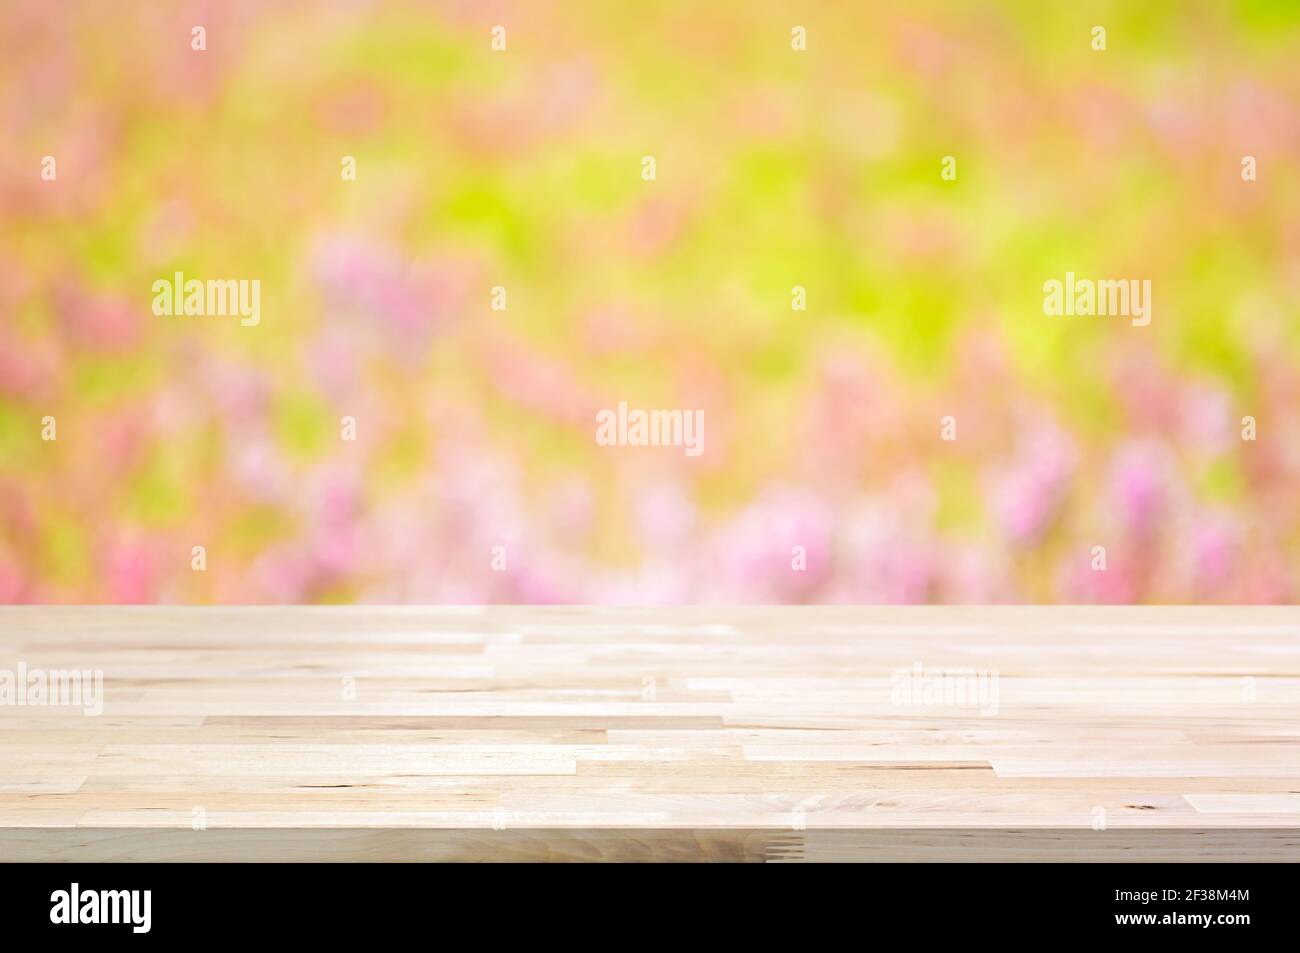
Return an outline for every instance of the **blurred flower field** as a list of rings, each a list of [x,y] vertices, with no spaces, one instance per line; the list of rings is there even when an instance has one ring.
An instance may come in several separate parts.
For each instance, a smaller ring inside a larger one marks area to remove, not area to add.
[[[1295,2],[996,3],[668,2],[118,2],[7,0],[0,8],[0,602],[387,603],[1294,602],[1300,595],[1300,12]],[[1153,321],[1044,315],[1043,283],[1069,273],[1151,280]],[[595,414],[619,404],[704,411],[705,452],[596,444]],[[153,314],[151,284],[175,274],[260,281],[261,321]],[[1107,49],[1089,45],[1095,24],[1106,26]],[[791,49],[794,26],[806,28],[807,50]]]

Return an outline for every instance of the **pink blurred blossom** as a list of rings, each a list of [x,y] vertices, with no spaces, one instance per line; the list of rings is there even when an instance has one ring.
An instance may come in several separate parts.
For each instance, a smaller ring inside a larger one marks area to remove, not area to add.
[[[101,414],[95,424],[94,435],[98,451],[98,462],[104,469],[105,474],[122,474],[139,462],[148,446],[147,415],[145,408],[132,404]]]
[[[313,557],[296,546],[286,545],[272,548],[258,556],[252,565],[252,575],[258,589],[268,602],[289,604],[310,601],[316,579],[316,565]]]
[[[227,467],[235,489],[250,500],[265,503],[284,503],[296,491],[292,471],[280,448],[268,434],[257,430],[250,433],[232,433],[229,439]]]
[[[992,489],[992,507],[1007,535],[1018,544],[1031,545],[1040,540],[1065,500],[1077,464],[1078,454],[1070,435],[1055,427],[1037,428],[1018,448],[1015,459],[995,478]]]
[[[308,366],[321,390],[333,400],[341,399],[352,393],[360,383],[360,363],[354,336],[339,328],[327,328],[308,345],[306,354]]]
[[[1061,602],[1087,604],[1125,604],[1137,601],[1141,591],[1139,567],[1132,556],[1113,546],[1108,548],[1105,570],[1093,569],[1093,557],[1090,550],[1067,556],[1058,567],[1056,584],[1057,600]]]
[[[16,398],[36,398],[47,394],[53,386],[57,370],[57,362],[49,343],[44,341],[26,341],[7,328],[0,328],[0,395]]]
[[[450,261],[417,262],[406,258],[390,245],[358,235],[338,234],[319,237],[312,251],[312,269],[327,312],[350,317],[364,328],[374,325],[391,356],[409,362],[420,360],[433,336],[454,322],[466,296],[466,268]]]
[[[1155,531],[1170,499],[1172,482],[1175,478],[1171,455],[1164,445],[1152,440],[1130,440],[1119,447],[1113,456],[1109,476],[1108,497],[1124,529],[1137,536],[1147,536]]]
[[[330,578],[340,577],[357,568],[358,521],[361,515],[362,503],[360,488],[357,481],[341,474],[330,474],[323,477],[317,486],[309,490],[308,519],[312,535],[312,549],[319,572]]]
[[[1206,599],[1223,590],[1233,575],[1240,535],[1235,522],[1225,513],[1206,514],[1194,522],[1191,528],[1190,550],[1193,563],[1193,579],[1190,591],[1197,593],[1198,599]]]
[[[200,358],[196,376],[204,394],[212,400],[220,412],[229,422],[240,424],[261,419],[269,406],[272,388],[270,375],[257,366],[207,352]]]
[[[113,535],[104,545],[100,555],[100,569],[107,591],[109,602],[140,604],[155,601],[159,567],[151,548],[146,542],[129,534],[121,533]]]
[[[779,486],[768,488],[717,533],[710,548],[720,569],[725,592],[739,601],[801,601],[810,597],[826,580],[831,567],[832,516],[825,503],[806,489]],[[794,547],[803,547],[806,569],[793,569]]]
[[[1227,450],[1235,436],[1231,396],[1220,388],[1207,384],[1194,384],[1185,388],[1182,397],[1182,435],[1189,445],[1205,453],[1216,454]]]
[[[502,335],[490,334],[477,347],[479,363],[499,392],[510,400],[536,414],[541,414],[572,426],[587,426],[594,418],[595,408],[606,405],[575,379],[574,368],[565,360],[547,355]]]
[[[639,536],[645,546],[657,552],[684,545],[696,524],[697,518],[696,510],[685,489],[681,484],[670,479],[663,479],[652,483],[635,492],[634,498],[635,518]]]
[[[63,282],[54,292],[54,307],[63,328],[63,334],[72,346],[89,350],[113,352],[129,349],[138,341],[142,327],[141,309],[135,306],[125,297],[107,294],[93,294],[70,282]]]
[[[23,577],[16,566],[4,558],[0,556],[0,604],[14,604],[21,601],[26,587]]]

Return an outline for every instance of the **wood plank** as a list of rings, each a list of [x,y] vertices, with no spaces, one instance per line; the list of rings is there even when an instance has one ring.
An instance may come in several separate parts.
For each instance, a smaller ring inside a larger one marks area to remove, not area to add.
[[[1300,859],[1300,609],[1290,607],[824,608],[354,607],[0,607],[0,670],[102,671],[102,712],[72,705],[0,704],[0,855],[1,859],[685,859],[730,860],[917,859],[1114,859],[1141,847],[1153,859]]]

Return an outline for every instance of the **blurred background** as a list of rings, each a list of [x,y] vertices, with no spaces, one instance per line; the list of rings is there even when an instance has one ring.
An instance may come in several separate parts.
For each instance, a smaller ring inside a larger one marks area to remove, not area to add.
[[[1300,593],[1300,11],[1292,0],[1079,3],[593,2],[5,2],[0,5],[0,602],[364,602],[1293,602]],[[1081,277],[1151,279],[1153,320],[1044,316],[1042,284],[1070,270]],[[704,410],[705,451],[596,445],[595,414],[618,405]],[[262,319],[154,316],[151,285],[179,270],[188,278],[260,280]],[[940,418],[956,417],[957,440],[940,440]],[[1244,155],[1256,157],[1258,181],[1242,181]],[[806,287],[807,310],[791,310],[792,287]],[[791,50],[793,27],[806,28],[807,51]],[[57,159],[57,180],[42,180],[43,156]],[[341,439],[342,417],[356,418],[356,441]],[[1242,440],[1242,417],[1256,418],[1257,440]],[[1106,51],[1092,50],[1093,26],[1106,27]],[[957,159],[955,181],[940,178],[945,155]],[[342,179],[343,156],[356,158],[356,181]],[[642,179],[642,157],[656,158],[656,180]],[[1093,547],[1106,547],[1106,571],[1093,570]]]

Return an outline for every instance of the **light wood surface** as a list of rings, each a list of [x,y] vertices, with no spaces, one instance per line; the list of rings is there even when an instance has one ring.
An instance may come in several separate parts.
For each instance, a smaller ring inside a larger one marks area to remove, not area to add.
[[[0,704],[0,858],[8,860],[834,859],[1291,860],[1300,858],[1300,608],[1264,608],[362,608],[0,607],[0,670],[103,670],[103,714],[70,707]]]

